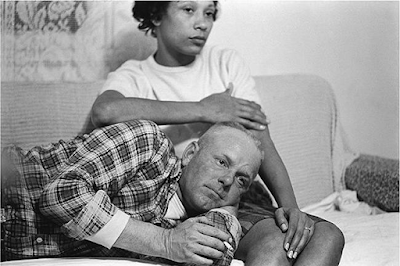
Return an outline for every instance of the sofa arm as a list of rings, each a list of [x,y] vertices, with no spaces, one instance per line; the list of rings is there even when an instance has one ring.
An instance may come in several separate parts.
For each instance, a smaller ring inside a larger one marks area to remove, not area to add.
[[[345,171],[345,180],[346,188],[357,192],[357,196],[360,200],[365,202],[372,206],[376,206],[385,211],[399,211],[399,160],[389,159],[377,156],[373,156],[365,154],[361,154]]]

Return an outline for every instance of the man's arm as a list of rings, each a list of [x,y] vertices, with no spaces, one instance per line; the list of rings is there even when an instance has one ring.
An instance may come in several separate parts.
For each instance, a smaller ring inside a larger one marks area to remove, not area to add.
[[[196,217],[188,219],[174,228],[170,229],[164,229],[149,223],[144,222],[132,219],[129,220],[127,225],[113,246],[115,247],[146,255],[165,258],[177,262],[182,262],[203,265],[211,265],[215,259],[223,257],[225,249],[224,241],[229,241],[230,235],[214,227],[206,217]]]
[[[41,213],[64,228],[67,236],[80,240],[96,233],[101,228],[110,221],[117,211],[117,207],[112,202],[110,196],[123,193],[119,200],[129,205],[140,204],[132,201],[132,193],[136,193],[133,187],[127,190],[126,185],[132,183],[136,177],[135,173],[144,165],[150,162],[157,154],[165,157],[152,162],[153,166],[161,172],[174,171],[174,165],[165,165],[162,161],[170,161],[172,144],[154,123],[146,121],[134,121],[127,123],[117,124],[92,132],[82,144],[71,156],[60,171],[59,175],[52,180],[45,188],[40,199],[39,206]],[[173,155],[171,159],[178,160]],[[147,178],[155,178],[150,176]]]
[[[266,118],[259,105],[247,100],[236,98],[230,96],[232,87],[224,92],[211,95],[198,102],[184,102],[162,101],[130,97],[126,98],[120,93],[116,91],[110,90],[103,92],[96,100],[92,108],[92,121],[95,126],[99,127],[116,123],[137,119],[147,119],[161,125],[168,124],[180,124],[198,122],[205,122],[214,123],[222,121],[235,121],[240,123],[249,128],[261,129],[259,128],[266,125]]]

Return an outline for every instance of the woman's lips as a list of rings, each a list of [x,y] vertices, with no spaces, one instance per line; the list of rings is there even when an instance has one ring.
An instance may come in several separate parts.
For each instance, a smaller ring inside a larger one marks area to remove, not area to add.
[[[196,37],[191,37],[190,39],[193,43],[198,44],[203,44],[205,43],[207,39],[205,37],[199,36],[194,36]]]

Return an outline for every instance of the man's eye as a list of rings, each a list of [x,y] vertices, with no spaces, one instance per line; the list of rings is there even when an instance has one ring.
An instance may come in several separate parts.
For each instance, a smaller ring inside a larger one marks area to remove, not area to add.
[[[217,159],[217,163],[222,166],[225,167],[227,167],[227,163],[223,160],[219,159]]]
[[[185,11],[188,13],[193,13],[194,12],[193,8],[189,7],[185,7],[184,10]]]
[[[247,179],[243,177],[240,177],[240,175],[237,179],[238,183],[240,186],[241,187],[247,187],[248,185]]]

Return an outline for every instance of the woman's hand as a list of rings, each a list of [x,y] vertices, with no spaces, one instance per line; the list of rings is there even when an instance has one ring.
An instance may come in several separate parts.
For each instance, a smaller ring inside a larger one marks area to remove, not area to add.
[[[205,112],[205,119],[209,122],[214,123],[226,121],[238,122],[249,129],[264,130],[268,123],[266,115],[263,112],[260,105],[254,102],[243,99],[232,97],[231,95],[233,88],[232,83],[230,83],[228,88],[225,92],[213,94],[201,100],[200,104]]]
[[[174,228],[165,230],[163,237],[167,258],[173,261],[190,263],[202,265],[211,265],[215,259],[219,259],[224,256],[224,251],[226,248],[223,242],[225,241],[229,241],[230,235],[215,227],[214,227],[206,217],[197,217],[195,218],[190,218],[185,221]]]
[[[287,252],[287,256],[292,259],[296,259],[301,252],[310,240],[315,230],[314,226],[315,222],[308,217],[306,213],[302,212],[297,208],[286,208],[282,207],[277,209],[275,213],[277,225],[281,228],[282,232],[287,232],[284,241],[284,248]]]

